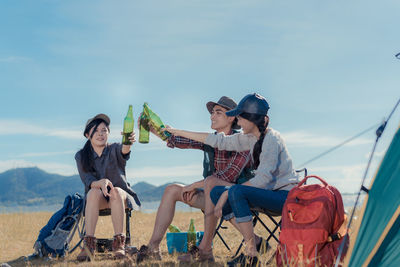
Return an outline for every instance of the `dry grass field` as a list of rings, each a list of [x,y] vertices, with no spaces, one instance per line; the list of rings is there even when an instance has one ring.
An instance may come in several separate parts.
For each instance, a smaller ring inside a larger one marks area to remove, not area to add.
[[[23,257],[33,253],[32,247],[38,235],[39,231],[47,222],[53,213],[46,212],[38,212],[36,213],[22,213],[0,214],[0,263],[7,263],[12,266],[136,266],[135,258],[128,258],[122,261],[116,261],[112,259],[110,254],[97,253],[93,262],[80,263],[74,260],[79,252],[75,251],[71,254],[62,259],[54,259],[49,261],[39,260],[35,260],[31,262],[26,262]],[[138,212],[133,213],[131,223],[132,240],[131,245],[138,247],[145,243],[149,240],[154,226],[155,214],[147,214]],[[203,230],[203,214],[200,212],[178,212],[175,217],[173,223],[181,229],[185,230],[189,227],[190,217],[195,220],[196,230],[200,231]],[[161,243],[162,261],[144,262],[139,266],[186,266],[177,262],[177,255],[172,255],[168,254],[165,237]],[[216,261],[212,266],[226,266],[226,262],[232,254],[226,249],[217,236],[214,240],[214,254]],[[96,231],[96,237],[103,238],[112,237],[113,234],[111,220],[111,216],[100,217]],[[241,235],[226,222],[223,224],[229,228],[220,230],[220,231],[226,241],[228,241],[234,252],[241,241]],[[266,235],[265,230],[259,225],[257,225],[255,232],[261,235]],[[272,251],[261,256],[262,261],[265,262],[272,256]],[[271,241],[271,246],[276,247],[275,241]],[[75,237],[72,243],[76,243],[77,237]],[[262,216],[263,221],[270,221]]]

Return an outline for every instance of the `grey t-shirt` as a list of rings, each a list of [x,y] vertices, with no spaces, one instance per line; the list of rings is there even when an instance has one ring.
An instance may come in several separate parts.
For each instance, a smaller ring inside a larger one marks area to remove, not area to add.
[[[110,180],[114,187],[118,187],[122,189],[128,193],[133,198],[134,202],[131,202],[136,210],[135,203],[139,208],[141,204],[136,194],[130,187],[128,183],[127,183],[125,170],[126,162],[130,157],[130,153],[126,154],[127,155],[122,154],[122,144],[116,143],[111,144],[107,144],[102,153],[100,157],[93,150],[94,166],[94,172],[84,172],[81,161],[81,150],[75,154],[75,158],[79,174],[82,181],[85,186],[85,194],[90,190],[90,186],[92,182],[100,180],[106,178]]]
[[[269,128],[264,138],[260,156],[260,163],[255,173],[255,177],[249,180],[251,184],[257,187],[272,190],[289,190],[295,186],[298,182],[298,176],[293,168],[292,160],[289,154],[285,144],[279,132]],[[222,150],[241,151],[250,150],[252,156],[255,143],[257,142],[257,138],[251,134],[244,134],[240,133],[228,136],[226,136],[222,133],[216,134],[209,134],[205,142],[204,143]]]

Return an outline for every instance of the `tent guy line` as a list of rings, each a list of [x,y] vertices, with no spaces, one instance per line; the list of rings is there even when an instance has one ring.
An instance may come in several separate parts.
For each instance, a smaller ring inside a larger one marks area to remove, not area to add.
[[[347,227],[347,233],[344,237],[340,246],[338,255],[336,260],[335,267],[339,266],[341,256],[344,248],[345,243],[347,242],[348,234],[355,212],[361,193],[361,191],[368,193],[368,190],[365,188],[364,183],[374,155],[376,148],[378,142],[386,127],[386,126],[395,110],[396,110],[400,102],[400,98],[395,105],[391,112],[387,118],[379,127],[376,131],[376,139],[374,143],[373,148],[371,153],[364,173],[359,191],[355,202],[352,211]]]

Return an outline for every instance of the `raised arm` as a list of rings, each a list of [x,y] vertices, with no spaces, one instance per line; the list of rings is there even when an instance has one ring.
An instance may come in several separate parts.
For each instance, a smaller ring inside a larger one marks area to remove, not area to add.
[[[240,152],[244,151],[251,150],[258,139],[254,135],[238,133],[233,135],[226,136],[224,133],[214,134],[195,132],[171,128],[166,128],[162,129],[176,135],[192,139],[193,140],[198,141],[219,149],[219,150],[234,151]]]
[[[121,151],[123,155],[124,155],[128,154],[131,150],[131,146],[135,141],[136,143],[136,136],[134,130],[131,135],[128,138],[131,143],[131,145],[127,145],[123,144],[122,147],[122,151]],[[122,131],[121,134],[122,135],[123,135]]]
[[[235,151],[239,152],[251,150],[253,149],[254,145],[257,141],[257,139],[254,135],[238,133],[233,135],[226,136],[223,132],[218,134],[212,134],[208,135],[205,141],[205,144],[218,148],[220,150]]]
[[[168,128],[164,128],[163,131],[167,131],[176,136],[180,136],[194,140],[200,142],[204,143],[206,139],[209,134],[207,133],[194,132],[176,129],[174,128],[166,127]]]

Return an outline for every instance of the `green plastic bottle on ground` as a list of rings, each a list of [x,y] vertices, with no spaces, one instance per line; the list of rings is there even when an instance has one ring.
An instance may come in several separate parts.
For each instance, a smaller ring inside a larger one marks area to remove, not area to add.
[[[194,220],[193,217],[190,221],[189,229],[188,230],[187,235],[188,245],[188,249],[196,245],[196,232],[194,224]]]
[[[171,224],[170,224],[168,228],[168,230],[172,233],[178,233],[182,231],[176,226]]]
[[[129,136],[132,134],[134,126],[134,121],[133,116],[132,105],[129,105],[129,108],[126,116],[124,120],[123,131],[123,135],[122,144],[127,145],[132,145],[132,144],[129,140]]]

